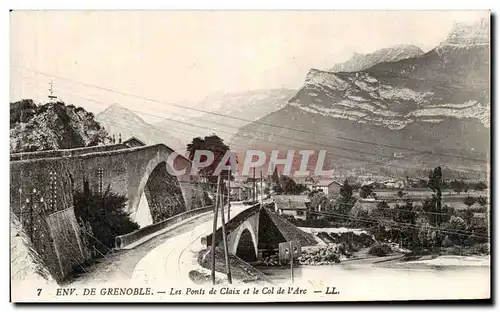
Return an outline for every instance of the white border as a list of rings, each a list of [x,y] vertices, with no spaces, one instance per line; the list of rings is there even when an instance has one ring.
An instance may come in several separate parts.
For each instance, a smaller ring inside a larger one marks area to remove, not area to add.
[[[192,0],[176,1],[154,1],[150,0],[132,1],[128,0],[116,1],[91,0],[83,1],[61,1],[50,0],[40,1],[19,1],[2,1],[2,6],[0,24],[3,45],[1,61],[3,81],[1,90],[2,94],[4,111],[0,116],[5,119],[0,123],[3,127],[0,137],[2,150],[1,157],[2,171],[0,175],[1,183],[0,190],[3,203],[3,228],[5,232],[0,238],[2,243],[1,248],[3,254],[2,265],[2,275],[4,300],[1,301],[7,304],[5,309],[9,311],[15,308],[12,304],[8,304],[10,278],[8,268],[10,263],[9,254],[9,237],[7,232],[9,227],[9,194],[8,190],[9,178],[8,155],[7,151],[9,147],[8,127],[9,77],[9,9],[46,9],[72,10],[76,9],[137,10],[156,10],[161,9],[178,10],[223,9],[227,10],[254,9],[274,10],[278,9],[293,10],[304,10],[309,9],[320,10],[345,9],[383,10],[387,9],[396,10],[415,10],[492,9],[493,13],[498,12],[500,0],[448,1],[444,4],[434,0],[421,0],[410,3],[406,1],[385,1],[381,0],[373,1],[368,0],[364,1],[340,1],[310,0],[306,1],[280,0],[215,1]],[[110,308],[121,309],[123,306],[84,306],[83,309],[104,311]],[[276,306],[272,305],[268,307],[279,309],[304,309],[304,305],[290,306]],[[308,306],[325,309],[344,309],[347,307],[335,306]],[[261,309],[267,307],[249,305],[238,309]],[[496,218],[492,223],[498,226],[500,212],[495,212]],[[197,305],[184,308],[206,309],[206,306]],[[164,309],[174,309],[179,307],[173,306],[158,307]],[[498,240],[495,238],[495,246],[491,248],[498,250]],[[497,108],[491,120],[495,120],[498,114]],[[235,309],[237,306],[222,306],[227,309]],[[494,192],[498,194],[498,186],[494,184]],[[426,306],[421,307],[430,310],[437,308]],[[494,138],[498,139],[499,135],[496,130]],[[209,306],[213,309],[219,309],[219,306]],[[72,309],[73,307],[65,306],[64,309]],[[366,305],[357,309],[369,308]],[[385,309],[389,306],[383,306],[378,308]],[[498,169],[494,173],[498,178]],[[496,101],[492,98],[492,106]],[[490,57],[495,59],[496,54]],[[496,89],[497,85],[491,87]]]

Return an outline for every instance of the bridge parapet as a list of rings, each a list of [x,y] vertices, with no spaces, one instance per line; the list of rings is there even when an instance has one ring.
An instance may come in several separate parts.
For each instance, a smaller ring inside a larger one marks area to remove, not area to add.
[[[202,214],[213,210],[213,205],[195,209],[181,213],[169,218],[156,223],[139,229],[133,232],[123,235],[115,237],[115,249],[122,249],[129,248],[138,243],[142,243],[155,236],[154,234],[170,226],[180,222],[194,216]]]
[[[113,144],[111,145],[105,145],[67,149],[50,150],[31,152],[26,152],[14,153],[10,155],[10,160],[13,161],[35,159],[47,158],[62,157],[69,157],[73,156],[86,154],[90,153],[110,151],[119,150],[124,149],[129,147],[123,144]]]
[[[247,219],[261,211],[260,204],[257,204],[241,212],[233,218],[228,222],[226,223],[225,227],[227,232],[229,233],[236,229],[247,220]],[[207,246],[207,247],[211,246],[213,237],[213,233],[201,238],[202,244]],[[222,232],[222,228],[220,226],[215,234],[216,245],[219,245],[223,240]]]

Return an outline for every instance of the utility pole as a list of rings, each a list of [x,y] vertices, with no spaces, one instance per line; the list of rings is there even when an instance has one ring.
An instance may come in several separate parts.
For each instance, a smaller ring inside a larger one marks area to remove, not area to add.
[[[261,209],[263,206],[263,182],[262,169],[260,172],[260,188],[261,204]]]
[[[53,94],[53,81],[51,80],[49,84],[49,95],[48,97],[50,102],[53,103],[54,101],[54,100],[58,97]]]
[[[213,230],[212,237],[212,245],[211,249],[212,257],[212,268],[211,274],[213,285],[215,285],[215,256],[216,258],[215,251],[215,246],[216,248],[215,239],[217,227],[217,220],[219,196],[220,175],[219,175],[217,184],[216,197],[214,208]]]
[[[255,166],[253,169],[253,196],[252,205],[255,201],[256,191],[256,183],[255,170]]]
[[[221,206],[221,219],[222,231],[223,241],[224,253],[226,269],[227,276],[229,284],[232,284],[231,272],[230,267],[229,256],[228,252],[227,235],[225,226],[224,207],[224,203],[223,199],[224,195],[224,192],[221,192],[220,197],[221,195],[221,202],[220,200]],[[215,238],[214,236],[214,240],[215,242]]]
[[[230,196],[231,192],[230,186],[231,174],[231,169],[229,169],[228,174],[228,223],[230,220],[230,216],[231,204],[231,200]]]
[[[294,259],[293,255],[294,257],[293,245],[291,241],[290,243],[290,265],[291,283],[293,286],[294,282],[294,270],[293,265]]]

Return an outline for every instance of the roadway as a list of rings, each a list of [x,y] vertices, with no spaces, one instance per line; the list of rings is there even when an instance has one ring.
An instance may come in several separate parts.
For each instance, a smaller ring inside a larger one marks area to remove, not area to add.
[[[175,281],[175,286],[191,286],[195,284],[189,279],[189,272],[195,270],[201,273],[210,274],[210,271],[199,266],[197,259],[200,251],[206,248],[201,242],[201,238],[212,233],[213,229],[213,218],[194,227],[192,230],[166,240],[160,245],[151,251],[139,261],[132,274],[133,284],[141,283],[145,283],[150,287],[157,289],[164,287],[166,281]],[[233,202],[231,209],[231,219],[249,207],[244,205],[240,202]],[[222,224],[221,215],[219,212],[218,217],[218,228]],[[217,272],[217,278],[222,280],[226,277],[222,274]],[[227,208],[224,215],[227,223]],[[212,217],[214,213],[209,213]]]
[[[149,240],[131,249],[121,250],[109,253],[99,262],[90,267],[85,268],[87,272],[67,282],[72,286],[93,287],[97,284],[107,285],[118,284],[123,287],[130,283],[131,287],[135,287],[139,284],[149,285],[159,282],[163,283],[167,280],[174,281],[175,286],[181,283],[193,285],[189,278],[189,271],[195,269],[204,270],[197,263],[198,252],[205,247],[201,243],[201,237],[212,233],[213,227],[213,212],[211,211],[190,218],[171,226]],[[250,207],[245,205],[241,202],[232,202],[231,207],[231,218]],[[218,227],[221,227],[221,215],[219,210],[218,219]],[[227,223],[227,209],[225,209],[225,215]]]

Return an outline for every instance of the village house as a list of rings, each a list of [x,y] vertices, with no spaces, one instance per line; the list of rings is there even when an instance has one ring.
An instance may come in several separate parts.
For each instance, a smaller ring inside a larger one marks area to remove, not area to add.
[[[327,196],[332,196],[337,195],[340,193],[340,189],[343,185],[334,180],[319,180],[315,185],[315,189],[323,191],[323,193]]]
[[[401,180],[391,179],[382,182],[385,187],[388,188],[392,188],[401,189],[405,187],[405,182]]]
[[[282,215],[288,215],[292,216],[296,218],[305,220],[307,218],[307,214],[308,206],[310,201],[307,195],[276,195],[271,197],[275,204],[275,208],[278,213]]]
[[[132,137],[122,143],[124,145],[125,145],[130,148],[135,147],[145,146],[146,144],[140,140],[135,137]]]
[[[488,225],[487,221],[487,217],[486,213],[474,213],[471,220],[472,226],[483,227]]]
[[[252,199],[252,186],[250,185],[246,185],[242,183],[238,183],[231,184],[230,189],[230,194],[231,200],[238,201],[243,201]]]

